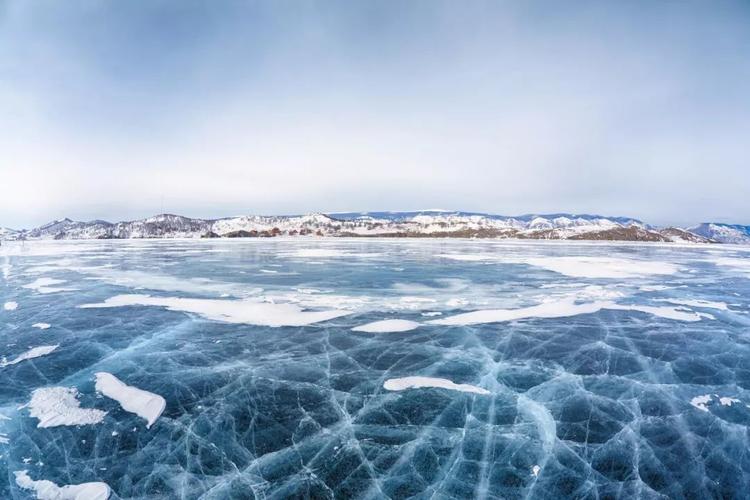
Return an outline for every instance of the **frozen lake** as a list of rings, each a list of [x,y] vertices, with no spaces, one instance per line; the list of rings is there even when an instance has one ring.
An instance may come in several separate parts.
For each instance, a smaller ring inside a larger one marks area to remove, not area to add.
[[[115,498],[534,498],[748,498],[750,475],[750,249],[740,247],[489,241],[485,240],[261,239],[256,240],[28,242],[0,246],[0,480],[0,498],[32,498],[73,484],[86,495]]]

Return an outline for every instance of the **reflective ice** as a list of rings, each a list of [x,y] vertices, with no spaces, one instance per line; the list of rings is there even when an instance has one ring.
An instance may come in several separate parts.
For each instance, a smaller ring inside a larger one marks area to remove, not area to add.
[[[52,242],[5,243],[0,253],[0,445],[0,498],[34,498],[44,481],[66,491],[111,491],[111,498],[190,499],[257,498],[747,498],[750,485],[750,250],[744,247],[460,240],[315,239]],[[97,392],[96,373],[112,374],[128,390]],[[133,393],[167,405],[159,415],[142,401],[127,401]]]

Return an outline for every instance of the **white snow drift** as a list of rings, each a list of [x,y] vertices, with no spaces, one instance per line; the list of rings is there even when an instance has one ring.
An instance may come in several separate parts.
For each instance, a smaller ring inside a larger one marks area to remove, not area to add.
[[[47,387],[34,390],[30,401],[27,405],[31,416],[39,420],[37,427],[41,428],[68,425],[85,425],[96,424],[102,421],[107,412],[95,409],[80,408],[80,403],[77,398],[78,391],[74,388],[62,387]]]
[[[285,326],[302,326],[324,321],[351,314],[351,311],[335,310],[313,311],[306,311],[294,304],[285,303],[279,304],[263,302],[253,299],[230,300],[182,298],[178,297],[152,297],[148,295],[129,294],[116,296],[108,299],[102,303],[81,305],[80,308],[102,308],[132,306],[151,306],[164,307],[172,311],[179,311],[198,314],[210,320],[232,323],[243,323],[262,326],[278,327]]]
[[[8,366],[13,365],[25,360],[37,358],[51,353],[60,346],[58,344],[56,345],[40,346],[32,348],[21,354],[12,360],[8,361],[4,357],[0,362],[0,367]]]
[[[48,480],[32,480],[26,471],[16,471],[14,474],[18,486],[23,489],[30,490],[34,492],[38,500],[107,500],[111,494],[111,489],[106,483],[100,482],[91,482],[74,485],[59,486],[53,482]]]
[[[352,328],[352,331],[372,333],[379,333],[402,332],[414,330],[422,325],[417,322],[407,320],[395,319],[377,321]]]
[[[110,373],[104,372],[96,373],[96,390],[106,396],[117,401],[124,410],[139,416],[147,421],[147,428],[150,428],[163,412],[166,406],[166,402],[164,398],[157,394],[134,387],[126,384]]]
[[[386,390],[393,391],[402,391],[407,389],[430,388],[439,388],[456,391],[486,395],[490,394],[490,391],[470,384],[457,384],[448,379],[417,376],[411,376],[407,377],[389,379],[384,382],[383,386]]]

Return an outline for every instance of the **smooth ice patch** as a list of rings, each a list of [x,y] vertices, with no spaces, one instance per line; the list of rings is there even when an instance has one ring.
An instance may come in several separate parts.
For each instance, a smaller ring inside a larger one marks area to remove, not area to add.
[[[20,488],[34,492],[38,500],[107,500],[111,494],[111,489],[106,483],[100,482],[91,482],[74,485],[59,486],[53,482],[48,480],[32,480],[26,470],[14,472],[16,483]]]
[[[389,379],[384,382],[383,386],[386,390],[393,391],[401,391],[409,389],[428,388],[439,388],[456,391],[486,395],[490,394],[490,391],[470,384],[457,384],[448,379],[417,376],[411,376],[407,377]]]
[[[43,428],[47,427],[97,424],[103,420],[106,412],[95,409],[80,408],[80,403],[77,398],[78,391],[74,388],[62,387],[48,387],[34,390],[30,401],[27,405],[31,416],[39,420],[37,427]]]
[[[414,330],[422,325],[414,321],[395,319],[377,321],[352,328],[352,331],[372,333],[379,333],[402,332]]]
[[[166,406],[166,402],[164,398],[157,394],[134,387],[126,384],[110,373],[104,372],[96,373],[96,390],[106,396],[117,401],[124,410],[137,415],[146,420],[148,429],[157,420],[164,410]]]
[[[40,329],[43,330],[50,328],[52,326],[48,323],[45,323],[41,322],[39,323],[35,323],[31,326],[34,328]]]
[[[23,353],[19,355],[11,361],[7,361],[5,357],[0,361],[0,367],[3,367],[16,364],[22,361],[36,358],[50,354],[52,352],[60,345],[56,345],[40,346],[32,348]]]
[[[4,310],[9,311],[16,310],[18,306],[18,303],[14,301],[9,301],[4,303]]]
[[[579,278],[631,278],[655,275],[667,275],[676,273],[679,269],[676,265],[664,262],[606,257],[583,257],[565,256],[563,257],[551,257],[529,258],[521,261],[530,265],[547,269],[567,276]]]
[[[104,303],[80,305],[79,308],[103,308],[133,306],[151,306],[164,307],[171,311],[178,311],[198,314],[210,320],[232,323],[242,323],[263,326],[277,327],[286,326],[303,326],[336,318],[353,313],[349,311],[335,310],[313,311],[306,311],[294,304],[285,303],[279,304],[258,301],[251,299],[230,300],[210,299],[197,299],[173,297],[153,297],[146,295],[119,295],[108,299]]]

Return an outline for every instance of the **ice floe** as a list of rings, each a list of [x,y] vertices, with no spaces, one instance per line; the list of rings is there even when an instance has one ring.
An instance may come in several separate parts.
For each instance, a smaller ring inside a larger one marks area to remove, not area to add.
[[[50,328],[52,326],[48,323],[40,322],[39,323],[35,323],[31,325],[33,326],[31,327],[43,330]]]
[[[352,328],[352,331],[374,333],[404,332],[413,330],[421,326],[421,323],[407,320],[395,319],[390,319],[386,320],[382,320],[373,322]]]
[[[96,409],[80,408],[80,403],[77,398],[78,392],[75,388],[61,387],[47,387],[33,390],[30,402],[26,405],[29,409],[29,415],[39,420],[37,427],[43,428],[47,427],[97,424],[103,420],[106,412]]]
[[[3,367],[16,364],[22,361],[36,358],[47,355],[53,352],[60,344],[55,345],[49,345],[34,347],[19,355],[15,358],[9,361],[8,362],[4,356],[0,362],[0,367]]]
[[[407,377],[389,379],[384,382],[383,386],[386,390],[393,391],[401,391],[409,389],[430,388],[439,388],[456,391],[485,395],[490,394],[490,391],[470,384],[457,384],[448,379],[418,376],[411,376]]]
[[[18,303],[14,301],[9,301],[4,303],[4,310],[9,311],[16,310],[18,306]]]
[[[107,500],[111,494],[111,489],[106,483],[100,482],[91,482],[73,485],[58,486],[56,483],[48,480],[32,480],[26,471],[14,471],[16,483],[21,489],[28,490],[35,492],[37,500]]]
[[[96,390],[106,396],[117,401],[124,410],[139,416],[147,421],[147,428],[150,428],[163,412],[166,406],[166,400],[160,395],[131,386],[124,383],[112,374],[105,372],[100,372],[96,374]]]
[[[227,300],[213,299],[200,299],[173,297],[152,297],[148,295],[120,295],[107,299],[102,303],[81,305],[80,308],[103,308],[133,306],[154,306],[167,308],[167,310],[194,313],[211,320],[232,323],[241,323],[272,327],[291,326],[303,326],[332,319],[350,314],[352,311],[337,310],[307,311],[294,304],[284,303],[280,304],[265,302],[249,299]]]

